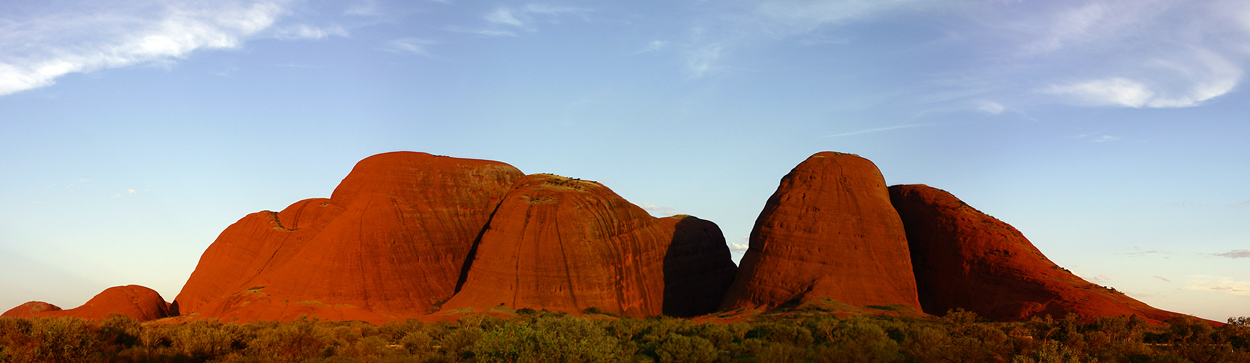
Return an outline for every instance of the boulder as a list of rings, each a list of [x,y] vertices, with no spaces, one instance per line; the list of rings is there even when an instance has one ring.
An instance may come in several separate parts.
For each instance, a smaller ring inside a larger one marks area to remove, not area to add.
[[[824,298],[855,306],[892,306],[920,310],[903,223],[892,207],[883,177],[873,162],[855,155],[823,151],[811,156],[786,175],[761,212],[749,237],[749,248],[741,261],[739,274],[721,306],[727,310],[752,308],[765,310],[780,306]]]
[[[721,232],[714,223],[687,216],[655,218],[598,183],[545,174],[524,177],[506,196],[478,244],[465,281],[458,293],[443,305],[443,311],[471,308],[483,309],[503,305],[513,309],[541,309],[574,313],[595,310],[606,313],[636,317],[660,315],[692,316],[713,311],[732,280],[736,270]]]

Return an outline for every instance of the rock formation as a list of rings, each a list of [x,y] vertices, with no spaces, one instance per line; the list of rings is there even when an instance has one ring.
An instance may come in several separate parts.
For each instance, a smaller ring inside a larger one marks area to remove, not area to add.
[[[882,174],[873,163],[856,155],[828,152],[814,154],[801,163],[782,179],[779,187],[766,203],[749,237],[749,248],[741,262],[739,275],[725,298],[722,309],[755,308],[765,309],[824,297],[855,306],[878,306],[901,305],[920,310],[903,224],[891,204]]]
[[[714,311],[724,291],[732,281],[735,270],[722,234],[714,223],[687,216],[655,218],[598,183],[543,174],[526,176],[504,198],[478,245],[465,281],[457,294],[443,305],[444,311],[469,307],[484,308],[503,305],[516,309],[526,308],[579,313],[592,308],[602,312],[638,317],[664,314],[687,316]]]
[[[502,197],[523,174],[511,165],[492,161],[452,158],[412,152],[395,152],[372,156],[359,162],[328,199],[310,199],[298,202],[277,213],[268,211],[250,214],[226,229],[206,251],[175,302],[180,313],[240,320],[286,320],[305,313],[332,320],[383,321],[426,314],[453,295],[471,248]]]
[[[42,302],[29,302],[6,312],[1,316],[10,317],[73,317],[87,319],[102,319],[114,314],[129,316],[140,321],[146,321],[164,318],[170,316],[169,305],[156,291],[146,287],[135,285],[109,287],[78,308],[62,310],[54,305]]]
[[[1139,315],[1154,323],[1180,314],[1156,309],[1116,291],[1087,282],[1050,261],[1015,228],[969,206],[948,192],[923,185],[896,185],[889,187],[890,197],[906,229],[921,305],[926,313],[941,315],[952,309],[962,308],[994,320],[1020,320],[1035,316],[1049,315],[1056,318],[1075,313],[1089,317]]]
[[[45,312],[58,311],[63,310],[59,307],[52,304],[40,301],[30,301],[9,310],[0,315],[2,317],[24,318],[37,316],[41,313]]]

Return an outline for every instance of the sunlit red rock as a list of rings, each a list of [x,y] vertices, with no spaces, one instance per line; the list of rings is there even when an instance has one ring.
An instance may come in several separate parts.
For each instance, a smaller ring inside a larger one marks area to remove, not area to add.
[[[1155,323],[1181,314],[1156,309],[1114,290],[1087,282],[1050,261],[1015,228],[975,209],[946,191],[923,185],[896,185],[889,188],[892,201],[906,228],[921,303],[926,313],[941,315],[952,309],[961,308],[994,320],[1018,320],[1048,315],[1057,318],[1073,313],[1089,317],[1110,317],[1135,314]]]
[[[733,279],[735,270],[722,234],[714,223],[687,216],[654,218],[599,183],[542,174],[526,176],[505,197],[478,245],[465,282],[458,293],[442,307],[444,311],[466,308],[486,308],[502,305],[515,309],[527,308],[578,313],[592,308],[601,312],[637,317],[663,314],[685,316],[711,312]]]
[[[244,320],[285,320],[300,311],[330,319],[381,321],[429,313],[453,294],[470,250],[504,193],[524,174],[510,165],[493,161],[453,158],[413,152],[396,152],[372,156],[359,162],[328,199],[309,199],[295,203],[278,213],[268,211],[250,214],[226,229],[202,256],[198,266],[175,301],[180,313]]]
[[[80,306],[72,309],[62,310],[54,305],[41,302],[29,302],[6,312],[3,316],[10,317],[73,317],[87,319],[102,319],[114,314],[128,316],[141,321],[146,321],[164,318],[170,316],[169,305],[157,292],[149,288],[137,285],[109,287]]]
[[[41,313],[45,312],[58,311],[63,310],[59,307],[49,303],[38,301],[31,301],[13,308],[0,315],[0,317],[26,318],[36,316]]]
[[[749,237],[749,248],[741,262],[739,275],[725,298],[723,309],[757,308],[765,309],[824,297],[855,306],[879,306],[900,305],[920,310],[903,224],[891,204],[884,180],[879,170],[872,162],[855,155],[823,151],[811,156],[797,166],[781,180],[779,187],[766,203]]]

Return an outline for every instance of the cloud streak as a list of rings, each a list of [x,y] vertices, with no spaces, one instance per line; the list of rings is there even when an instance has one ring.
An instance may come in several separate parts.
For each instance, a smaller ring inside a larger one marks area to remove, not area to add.
[[[830,135],[823,136],[822,138],[829,138],[856,135],[877,132],[886,131],[909,128],[921,126],[926,124],[905,124],[907,125],[902,125],[887,127],[869,129],[850,132]]]
[[[1231,258],[1250,258],[1250,250],[1240,249],[1242,250],[1234,250],[1227,252],[1214,254],[1216,256]]]
[[[128,3],[109,4],[75,13],[40,14],[0,25],[0,47],[0,96],[55,84],[57,78],[73,73],[84,73],[104,69],[167,61],[185,56],[199,49],[227,49],[239,47],[245,39],[269,28],[287,12],[287,2],[280,0],[245,2],[228,1],[195,3],[161,3],[137,9]],[[312,28],[303,29],[295,28],[290,36],[306,38],[317,36]]]

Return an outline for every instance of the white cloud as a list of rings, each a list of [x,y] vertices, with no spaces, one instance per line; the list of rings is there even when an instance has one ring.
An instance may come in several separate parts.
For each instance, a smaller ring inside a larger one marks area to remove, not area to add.
[[[981,100],[976,102],[977,111],[984,113],[995,115],[1000,114],[1007,109],[1006,107],[998,103],[990,101],[985,100]]]
[[[346,30],[339,26],[334,26],[326,28],[318,28],[303,24],[299,25],[284,27],[275,31],[275,36],[280,39],[287,40],[312,39],[320,39],[332,36],[340,36],[345,37],[349,35]]]
[[[272,26],[278,18],[287,13],[287,2],[282,0],[247,2],[225,1],[186,3],[176,2],[162,2],[157,5],[121,3],[103,4],[87,9],[75,7],[58,14],[37,14],[0,24],[0,62],[0,96],[54,84],[56,79],[67,74],[150,63],[167,62],[201,49],[226,49],[239,47],[244,39]]]
[[[1117,105],[1138,108],[1145,106],[1154,94],[1148,87],[1140,83],[1126,78],[1114,77],[1114,78],[1095,80],[1066,85],[1055,85],[1044,91],[1053,94],[1077,96],[1077,102],[1092,105]]]
[[[135,194],[137,193],[135,189],[129,189],[128,188],[127,193],[131,194]]]
[[[1107,135],[1103,135],[1099,137],[1092,140],[1091,141],[1091,142],[1098,143],[1115,141],[1120,139],[1120,137],[1118,137]]]
[[[502,7],[497,9],[493,12],[488,14],[484,17],[487,21],[494,23],[517,26],[523,26],[524,24],[513,15],[511,10],[507,8]]]
[[[748,249],[749,247],[748,245],[739,243],[729,243],[729,246],[730,250],[737,251],[744,251]]]
[[[652,204],[648,203],[644,203],[638,206],[651,214],[662,216],[669,216],[674,215],[675,209],[669,207],[659,206]]]
[[[1243,72],[1240,67],[1225,58],[1210,51],[1197,49],[1180,55],[1151,60],[1140,72],[1151,76],[1140,76],[1138,80],[1121,77],[1113,77],[1059,85],[1052,85],[1042,91],[1046,93],[1067,96],[1078,104],[1100,106],[1120,106],[1136,108],[1172,108],[1197,106],[1208,100],[1224,95],[1233,90],[1239,82]]]
[[[415,38],[402,38],[400,39],[395,39],[388,43],[388,49],[394,51],[405,52],[428,57],[432,57],[426,48],[429,45],[437,44],[436,42]]]

